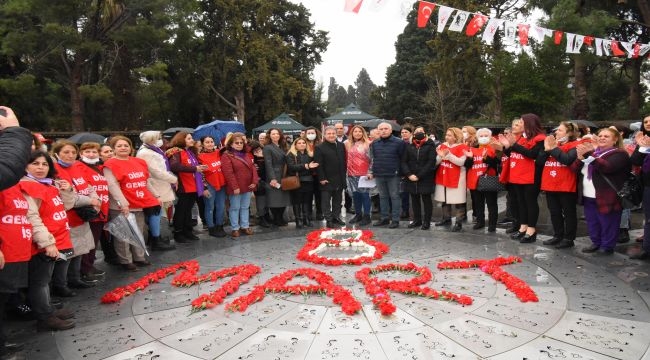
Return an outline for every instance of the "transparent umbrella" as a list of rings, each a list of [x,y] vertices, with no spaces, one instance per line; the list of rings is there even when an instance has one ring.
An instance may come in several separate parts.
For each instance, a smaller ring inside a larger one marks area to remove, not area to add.
[[[149,254],[146,247],[143,235],[138,226],[136,220],[135,215],[131,213],[127,217],[121,214],[107,222],[104,229],[110,232],[114,236],[116,240],[126,242],[135,246],[141,247],[148,256]]]

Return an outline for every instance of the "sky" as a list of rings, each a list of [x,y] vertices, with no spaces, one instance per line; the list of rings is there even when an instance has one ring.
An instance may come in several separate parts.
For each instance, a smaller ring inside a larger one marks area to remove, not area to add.
[[[395,44],[397,37],[403,30],[406,25],[406,17],[415,0],[384,0],[386,5],[374,11],[370,6],[371,0],[365,0],[359,13],[344,12],[345,0],[290,0],[295,3],[301,3],[311,12],[311,22],[315,24],[315,29],[328,31],[330,42],[327,50],[322,56],[323,62],[314,70],[314,79],[318,82],[323,82],[326,91],[330,77],[334,77],[337,83],[347,89],[349,85],[353,86],[361,69],[365,68],[375,85],[385,85],[386,68],[395,61]]]

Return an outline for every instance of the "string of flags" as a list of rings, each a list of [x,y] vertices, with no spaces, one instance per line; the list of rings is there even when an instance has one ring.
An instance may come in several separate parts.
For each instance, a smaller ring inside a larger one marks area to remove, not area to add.
[[[647,55],[650,50],[650,44],[644,44],[633,42],[619,41],[615,39],[606,39],[549,29],[537,25],[523,24],[512,21],[496,18],[492,18],[479,13],[473,13],[438,4],[420,0],[417,21],[417,27],[426,27],[436,8],[438,9],[436,31],[443,32],[446,27],[448,31],[463,32],[469,37],[478,36],[481,31],[481,41],[491,45],[498,30],[503,30],[503,41],[512,44],[528,45],[530,36],[541,42],[551,37],[556,45],[561,45],[563,39],[566,39],[566,53],[575,54],[580,53],[583,46],[598,56],[610,56],[636,58]]]

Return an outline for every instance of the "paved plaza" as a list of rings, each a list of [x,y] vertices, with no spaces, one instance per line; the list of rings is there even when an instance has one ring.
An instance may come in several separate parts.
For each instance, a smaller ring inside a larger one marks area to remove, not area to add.
[[[272,231],[266,230],[249,237],[217,239],[202,234],[199,242],[179,245],[177,251],[153,254],[151,271],[182,261],[196,259],[204,272],[246,263],[261,266],[262,272],[226,299],[226,303],[248,293],[253,287],[287,270],[303,267],[319,269],[332,276],[337,283],[352,291],[364,308],[356,315],[348,316],[326,296],[268,295],[242,313],[226,312],[223,304],[208,310],[191,313],[189,303],[199,295],[217,289],[226,279],[186,288],[172,287],[170,277],[113,305],[100,304],[99,299],[106,291],[135,281],[147,272],[127,273],[98,261],[98,266],[107,269],[106,279],[95,288],[81,291],[66,304],[76,312],[77,327],[68,331],[36,333],[32,322],[9,322],[9,338],[24,340],[28,359],[338,359],[627,359],[649,359],[650,329],[650,284],[648,263],[629,259],[622,253],[636,250],[634,242],[620,246],[612,257],[596,257],[580,253],[579,248],[590,243],[585,236],[579,237],[577,249],[556,250],[540,243],[549,236],[541,236],[536,244],[521,244],[508,238],[501,228],[494,234],[472,230],[468,223],[462,233],[451,233],[444,229],[410,230],[403,221],[400,229],[371,228],[376,239],[390,246],[390,251],[383,258],[368,265],[411,262],[431,269],[434,278],[426,286],[471,296],[474,304],[467,306],[391,292],[397,310],[392,316],[382,316],[373,306],[370,298],[353,275],[363,266],[329,267],[296,260],[296,253],[305,243],[306,230],[297,230],[292,226]],[[436,266],[440,261],[482,259],[513,255],[521,257],[523,262],[502,267],[507,271],[527,282],[539,296],[539,302],[522,303],[503,285],[478,269],[438,270]],[[409,278],[401,273],[380,273],[379,278]],[[295,278],[292,283],[309,283]],[[633,230],[632,239],[641,231]]]

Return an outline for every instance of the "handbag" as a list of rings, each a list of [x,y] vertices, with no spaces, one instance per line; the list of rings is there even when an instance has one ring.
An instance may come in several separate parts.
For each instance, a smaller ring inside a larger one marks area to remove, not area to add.
[[[95,219],[99,216],[100,213],[92,206],[88,205],[86,206],[77,207],[73,208],[78,216],[85,222]]]
[[[295,190],[301,187],[300,179],[298,175],[292,175],[286,176],[287,168],[286,164],[285,163],[283,174],[283,176],[281,180],[281,185],[280,189],[288,191],[289,190]]]
[[[606,175],[602,175],[611,188],[615,191],[623,209],[632,209],[638,207],[641,203],[643,199],[643,193],[644,189],[641,181],[641,177],[631,172],[628,177],[622,185],[621,189],[617,190],[613,184]]]
[[[499,181],[499,175],[490,175],[484,174],[478,178],[477,189],[475,190],[485,192],[497,192],[506,190],[505,185]]]

